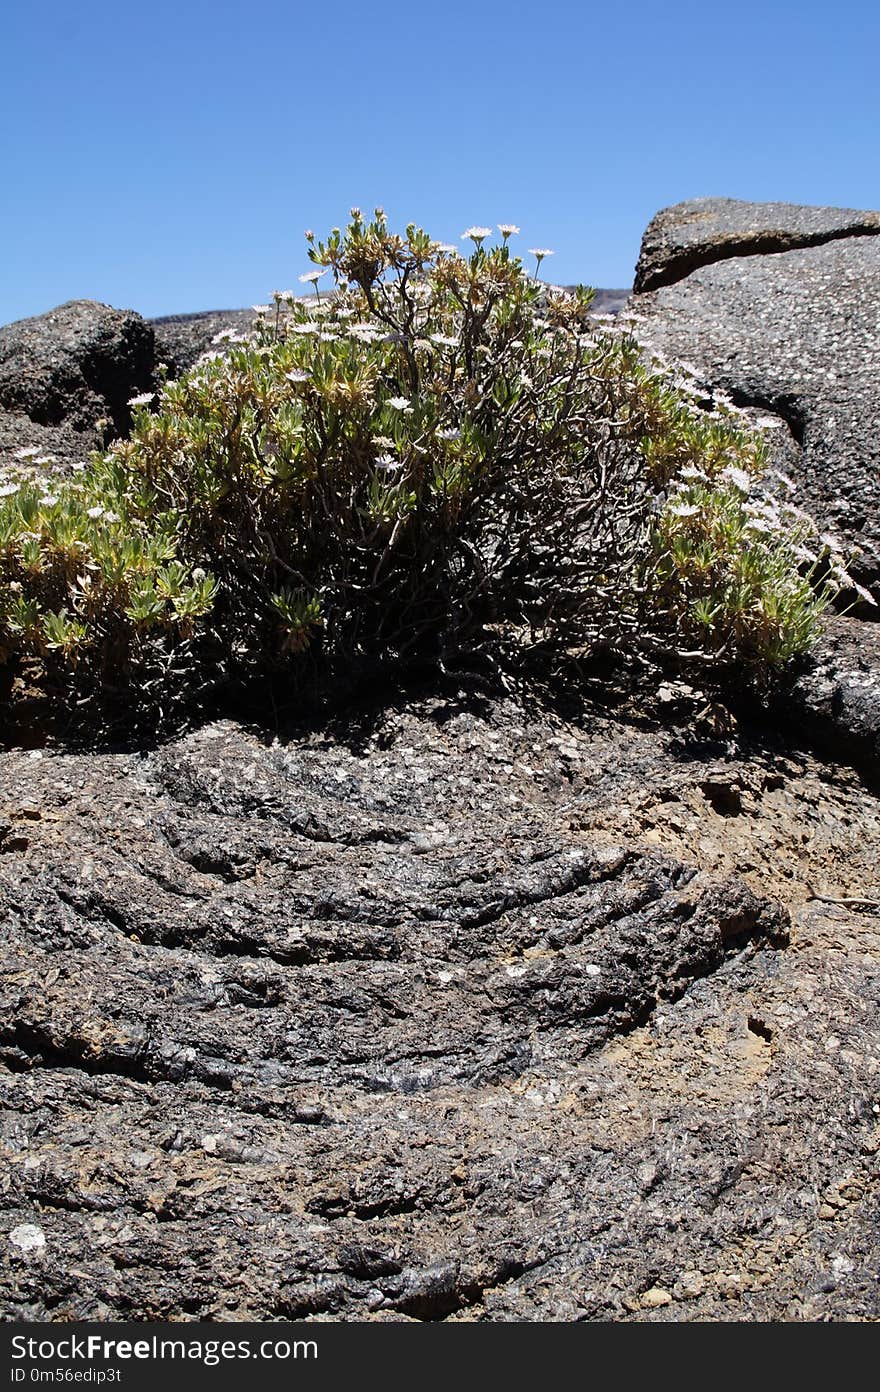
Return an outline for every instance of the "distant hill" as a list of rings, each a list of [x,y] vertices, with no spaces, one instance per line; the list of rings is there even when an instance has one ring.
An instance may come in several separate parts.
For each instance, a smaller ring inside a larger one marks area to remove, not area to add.
[[[618,289],[608,289],[596,288],[594,294],[593,308],[596,313],[617,315],[632,295],[632,288]]]

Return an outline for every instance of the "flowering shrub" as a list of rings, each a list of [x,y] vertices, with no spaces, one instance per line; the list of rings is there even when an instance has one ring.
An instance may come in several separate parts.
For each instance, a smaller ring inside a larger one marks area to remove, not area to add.
[[[468,229],[469,254],[436,242],[415,226],[392,234],[380,210],[369,223],[354,209],[350,225],[322,242],[307,234],[313,294],[307,304],[284,291],[258,310],[253,337],[229,341],[155,396],[136,398],[132,434],[48,494],[35,477],[0,486],[0,661],[31,659],[46,676],[120,687],[169,682],[196,671],[222,674],[275,667],[304,679],[356,669],[362,662],[434,657],[476,639],[488,624],[513,641],[559,649],[674,650],[765,670],[807,649],[835,581],[811,585],[810,522],[791,511],[782,487],[765,485],[766,447],[726,406],[708,414],[627,335],[590,319],[591,292],[547,290],[536,277],[548,249],[536,249],[533,275],[509,249],[516,228]]]

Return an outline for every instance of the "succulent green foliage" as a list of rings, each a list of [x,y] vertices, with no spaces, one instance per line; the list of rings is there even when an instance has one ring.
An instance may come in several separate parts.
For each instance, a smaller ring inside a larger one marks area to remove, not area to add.
[[[764,670],[807,650],[831,589],[810,584],[809,523],[793,526],[784,501],[765,488],[766,448],[726,407],[707,413],[627,333],[599,327],[589,314],[592,291],[548,291],[509,249],[510,227],[492,247],[486,229],[471,229],[471,254],[437,244],[420,228],[392,234],[381,210],[368,222],[354,209],[349,226],[320,241],[307,234],[315,294],[307,304],[283,292],[257,318],[253,337],[208,356],[178,381],[164,384],[153,406],[138,398],[131,435],[47,495],[37,480],[0,488],[0,661],[29,657],[57,677],[87,669],[100,681],[135,686],[145,665],[215,664],[218,672],[279,668],[299,676],[350,669],[364,659],[402,661],[472,640],[488,624],[521,642],[562,650],[677,648]],[[334,288],[322,294],[318,282],[328,273]]]
[[[652,582],[657,607],[682,640],[715,657],[767,669],[780,666],[808,650],[817,632],[818,620],[830,602],[833,586],[814,582],[818,563],[808,549],[810,525],[790,516],[782,526],[782,513],[774,500],[749,501],[747,477],[732,483],[730,469],[719,478],[695,483],[678,491],[661,511],[651,540],[656,561]]]

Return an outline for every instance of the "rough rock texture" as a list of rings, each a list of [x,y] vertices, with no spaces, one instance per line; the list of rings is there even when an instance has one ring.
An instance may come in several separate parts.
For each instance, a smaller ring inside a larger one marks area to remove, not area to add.
[[[880,625],[861,622],[848,617],[832,616],[825,622],[825,631],[811,658],[793,684],[782,693],[774,708],[784,724],[795,720],[799,736],[837,759],[846,759],[861,769],[873,786],[880,787]]]
[[[684,202],[660,211],[649,224],[643,238],[634,287],[637,293],[678,282],[698,267],[740,256],[764,255],[822,244],[841,238],[880,234],[880,213],[776,203],[755,204],[731,199],[703,198]]]
[[[614,723],[586,710],[570,718],[508,699],[449,695],[364,709],[346,721],[273,740],[226,720],[149,753],[10,752],[0,758],[0,897],[4,942],[0,975],[0,1137],[0,1314],[8,1318],[821,1319],[878,1318],[876,1205],[880,1183],[880,921],[875,913],[880,807],[852,774],[728,733]]]
[[[161,317],[150,321],[155,337],[155,351],[156,363],[166,365],[170,378],[175,378],[192,366],[204,353],[217,350],[223,346],[215,341],[218,334],[227,331],[237,334],[248,334],[254,326],[253,308],[234,310],[222,310]]]
[[[651,223],[644,240],[631,307],[637,333],[669,357],[690,362],[709,385],[729,393],[738,404],[759,406],[780,416],[792,438],[785,458],[799,485],[798,500],[857,553],[851,570],[880,599],[880,237],[880,214],[699,199],[665,210]]]
[[[41,472],[69,475],[72,467],[85,464],[91,451],[102,448],[105,442],[105,432],[95,424],[90,428],[77,429],[67,423],[56,426],[48,426],[33,422],[26,414],[0,409],[0,475],[4,480],[22,471],[23,463],[18,457],[18,451],[27,448],[38,451]]]
[[[64,422],[78,430],[89,430],[100,417],[107,417],[119,431],[127,428],[131,417],[126,404],[131,396],[151,386],[154,366],[154,341],[152,328],[132,310],[119,310],[88,300],[73,300],[45,314],[0,328],[0,408],[24,414],[37,424],[54,427]]]

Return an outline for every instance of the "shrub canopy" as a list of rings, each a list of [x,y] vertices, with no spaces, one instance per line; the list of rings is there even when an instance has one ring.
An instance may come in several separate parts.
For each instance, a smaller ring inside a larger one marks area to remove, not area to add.
[[[31,661],[47,681],[119,691],[258,670],[284,670],[299,682],[355,671],[365,662],[399,663],[476,643],[489,625],[509,642],[563,651],[665,652],[766,672],[808,649],[843,564],[835,555],[817,587],[815,528],[787,499],[789,481],[767,470],[767,446],[728,404],[702,401],[623,330],[590,318],[590,290],[548,290],[509,248],[510,228],[491,246],[486,229],[470,229],[471,254],[438,243],[414,226],[392,234],[380,209],[369,222],[353,209],[350,225],[322,242],[307,234],[315,293],[307,303],[281,291],[257,315],[253,336],[229,340],[181,378],[134,402],[132,432],[62,485],[20,477],[0,487],[0,663]]]

